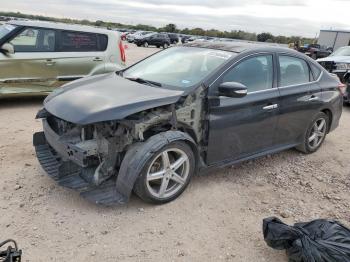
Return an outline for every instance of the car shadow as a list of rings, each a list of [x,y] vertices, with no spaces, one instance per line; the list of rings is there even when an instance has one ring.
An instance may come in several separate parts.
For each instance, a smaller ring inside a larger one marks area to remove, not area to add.
[[[350,112],[350,104],[346,105],[344,105],[343,108],[344,111]]]
[[[300,152],[293,148],[288,150],[250,160],[240,162],[233,165],[229,165],[226,167],[216,168],[205,170],[193,177],[189,186],[196,188],[200,188],[210,183],[216,183],[227,182],[227,180],[234,181],[241,181],[247,179],[246,174],[261,168],[262,171],[264,168],[262,164],[269,165],[273,165],[277,162],[290,162],[290,160],[302,155]],[[115,205],[109,206],[97,205],[82,198],[82,200],[88,208],[94,212],[99,211],[109,212],[113,213],[122,210],[125,212],[134,212],[134,210],[143,210],[152,212],[160,207],[173,206],[175,202],[174,201],[161,205],[150,204],[142,200],[132,192],[129,202],[123,205]],[[184,193],[184,195],[191,194],[192,194],[188,188]]]
[[[27,107],[38,106],[42,105],[45,98],[44,96],[40,96],[36,97],[18,97],[4,98],[0,98],[0,109],[12,108],[21,107]]]

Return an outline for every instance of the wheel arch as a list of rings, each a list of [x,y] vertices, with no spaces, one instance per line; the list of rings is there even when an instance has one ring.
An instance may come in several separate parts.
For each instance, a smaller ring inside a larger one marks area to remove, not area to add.
[[[333,115],[332,111],[328,108],[324,108],[326,109],[323,109],[320,111],[324,113],[328,116],[329,120],[329,124],[327,132],[328,134],[329,132],[333,122]]]
[[[198,162],[199,158],[197,145],[195,141],[189,134],[179,131],[167,131],[156,134],[150,137],[144,142],[139,142],[134,144],[128,149],[122,162],[119,171],[116,183],[116,187],[117,191],[129,199],[135,183],[144,166],[149,159],[153,156],[153,153],[159,151],[163,147],[168,144],[172,142],[178,141],[182,141],[188,144],[191,148],[195,156],[196,160],[195,173],[198,169]]]

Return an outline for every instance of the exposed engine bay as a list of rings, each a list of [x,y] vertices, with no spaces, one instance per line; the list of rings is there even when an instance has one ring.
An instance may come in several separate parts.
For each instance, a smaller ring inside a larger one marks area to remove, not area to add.
[[[155,134],[171,130],[180,130],[190,135],[198,146],[198,153],[201,158],[205,157],[201,151],[201,147],[205,147],[207,138],[206,134],[207,126],[205,118],[205,100],[204,89],[197,90],[197,92],[180,99],[177,103],[143,111],[132,115],[122,120],[115,120],[86,125],[77,125],[58,118],[52,115],[44,109],[38,113],[37,118],[43,118],[44,132],[36,134],[38,139],[34,139],[34,144],[40,145],[46,140],[46,151],[50,150],[57,162],[53,167],[46,163],[42,163],[43,167],[50,166],[48,172],[57,169],[54,176],[61,185],[80,190],[89,187],[95,189],[107,183],[109,188],[114,188],[116,178],[125,155],[128,150],[133,144],[144,141]],[[93,197],[94,202],[105,204],[112,204],[111,198],[107,201]],[[40,155],[46,155],[40,151],[38,157],[40,162]]]

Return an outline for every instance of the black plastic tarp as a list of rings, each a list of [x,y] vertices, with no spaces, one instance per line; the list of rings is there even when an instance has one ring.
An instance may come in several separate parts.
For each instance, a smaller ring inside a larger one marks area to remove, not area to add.
[[[263,220],[263,230],[264,238],[269,247],[279,250],[286,249],[288,258],[290,262],[350,262],[350,230],[338,222],[330,220],[319,219],[306,223],[297,223],[293,226],[285,225],[282,221],[275,217],[271,217]]]

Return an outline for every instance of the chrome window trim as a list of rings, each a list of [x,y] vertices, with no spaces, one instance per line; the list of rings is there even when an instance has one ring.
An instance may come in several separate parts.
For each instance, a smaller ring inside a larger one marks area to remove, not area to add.
[[[324,72],[322,71],[320,75],[317,80],[312,81],[298,84],[294,85],[280,86],[277,87],[281,89],[292,87],[296,87],[309,84],[313,84],[319,82],[321,78],[322,77]]]
[[[311,73],[313,74],[312,69],[310,67],[310,62],[299,56],[297,55],[299,54],[291,54],[283,52],[279,53],[277,53],[278,57],[277,58],[279,63],[279,57],[282,56],[287,56],[299,59],[304,61],[308,66]],[[320,81],[320,80],[323,75],[324,71],[322,69],[320,74],[317,80],[307,82],[298,84],[296,85],[280,86],[276,86],[279,88],[283,88],[296,87],[304,85],[316,83]]]

